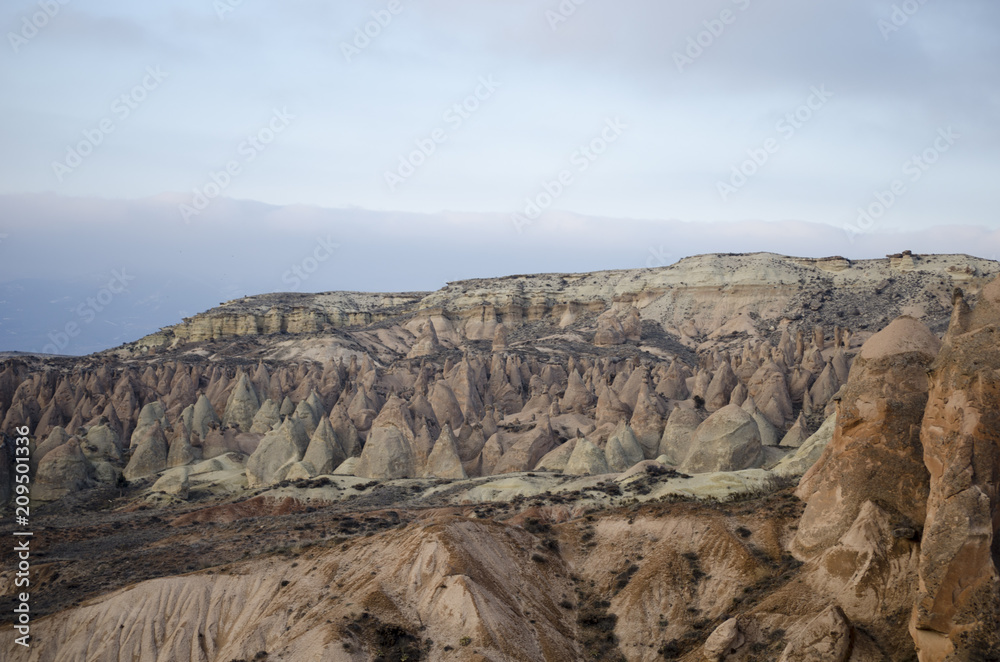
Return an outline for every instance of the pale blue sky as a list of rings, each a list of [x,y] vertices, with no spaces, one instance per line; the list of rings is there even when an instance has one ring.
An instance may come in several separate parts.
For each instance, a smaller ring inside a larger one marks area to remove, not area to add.
[[[400,11],[350,63],[340,47],[389,2],[243,2],[219,17],[215,0],[87,3],[71,0],[28,42],[0,47],[3,143],[0,193],[53,191],[65,195],[131,198],[190,191],[237,154],[240,142],[266,125],[274,108],[286,108],[296,119],[226,190],[227,196],[271,203],[413,211],[512,212],[547,179],[566,168],[575,149],[596,136],[607,117],[621,117],[629,129],[553,207],[587,214],[681,220],[800,219],[838,224],[875,191],[896,177],[904,160],[931,145],[938,128],[953,126],[963,138],[895,211],[910,222],[933,223],[958,215],[965,222],[994,223],[1000,105],[1000,6],[988,0],[929,2],[886,40],[877,21],[892,19],[891,3],[854,0],[821,4],[774,0],[715,0],[703,3],[588,0],[553,31],[546,13],[558,9],[559,1],[399,0]],[[751,150],[778,135],[782,148],[739,193],[723,201],[716,187]],[[110,115],[116,130],[61,183],[51,168],[82,135]],[[447,141],[393,193],[383,175],[436,128],[448,130]],[[811,88],[824,85],[834,96],[786,142],[776,130],[777,121],[807,101]],[[501,86],[457,129],[441,119],[445,111],[475,91],[479,77],[492,75]],[[115,100],[141,82],[149,65],[169,75],[122,121],[110,111]],[[727,9],[731,23],[680,73],[674,56]],[[0,10],[0,27],[15,34],[39,7],[33,2],[11,1]]]
[[[853,0],[819,3],[772,0],[650,1],[413,0],[357,2],[196,0],[161,2],[10,0],[0,8],[0,250],[0,284],[41,302],[15,267],[40,249],[66,257],[45,267],[46,292],[66,289],[70,311],[81,279],[101,280],[148,235],[158,237],[134,267],[158,274],[175,273],[206,285],[163,291],[163,280],[141,300],[170,295],[179,302],[157,317],[143,312],[114,342],[226,297],[283,288],[272,272],[313,243],[316,223],[336,229],[349,256],[383,243],[395,257],[366,272],[328,270],[318,289],[432,289],[449,279],[516,272],[645,266],[647,250],[671,242],[673,260],[691,252],[757,250],[773,243],[778,252],[866,257],[923,243],[990,257],[997,251],[1000,163],[1000,6],[991,0],[899,1],[913,16],[893,11],[894,3]],[[488,258],[448,261],[407,250],[395,221],[406,217],[416,245],[468,254],[486,250]],[[256,228],[224,275],[215,267],[228,232]],[[548,211],[518,233],[510,216],[554,192]],[[0,335],[19,338],[7,348],[38,348],[37,331],[17,330],[5,314]],[[229,203],[215,199],[196,215],[182,213],[214,189],[213,173]],[[677,223],[723,222],[675,240]],[[366,26],[376,36],[346,57],[343,50]],[[283,256],[261,276],[260,253],[265,249]],[[556,211],[582,219],[566,237]],[[886,247],[885,233],[897,233],[906,246]],[[860,206],[883,213],[869,221],[859,218]],[[576,8],[564,21],[553,19],[561,6]],[[461,233],[448,224],[460,213]],[[845,224],[860,232],[849,242]],[[947,233],[956,224],[973,230]]]

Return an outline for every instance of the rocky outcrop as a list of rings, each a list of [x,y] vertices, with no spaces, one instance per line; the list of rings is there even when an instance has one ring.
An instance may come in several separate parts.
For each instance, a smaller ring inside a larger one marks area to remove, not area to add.
[[[147,477],[155,474],[167,468],[168,452],[168,444],[159,420],[154,420],[153,425],[137,428],[132,440],[134,446],[132,455],[123,473],[126,479],[130,481]]]
[[[270,485],[284,480],[293,466],[301,460],[308,446],[308,438],[300,422],[295,417],[287,417],[279,428],[268,433],[262,438],[256,449],[247,460],[246,475],[250,487]]]
[[[450,427],[446,424],[443,428],[428,457],[424,474],[429,477],[449,479],[465,479],[467,476],[458,453],[455,437]]]
[[[606,462],[609,472],[623,472],[644,459],[643,447],[638,442],[631,427],[622,422],[609,437],[604,449]]]
[[[757,406],[768,421],[778,430],[784,430],[786,422],[791,421],[793,409],[790,395],[787,384],[785,373],[778,365],[771,361],[761,366],[752,376],[747,386],[749,395],[754,398]]]
[[[941,352],[932,368],[929,397],[919,434],[930,485],[920,551],[920,588],[910,627],[922,662],[939,662],[947,660],[1000,659],[1000,456],[1000,279],[983,290],[975,310],[970,310],[961,294],[956,295],[953,317]]]
[[[571,439],[545,455],[534,468],[539,471],[565,472],[570,459],[579,439]]]
[[[573,450],[565,469],[565,473],[569,475],[596,475],[609,473],[609,469],[604,451],[597,447],[591,442],[585,439],[578,439]]]
[[[355,470],[355,476],[383,480],[417,476],[416,456],[413,448],[414,436],[412,428],[412,420],[405,402],[394,395],[386,404],[382,411],[372,424],[370,433]]]
[[[40,461],[31,492],[32,498],[41,501],[53,501],[90,486],[94,475],[94,469],[81,450],[80,438],[74,437],[48,453]]]
[[[323,417],[312,435],[308,446],[303,456],[302,461],[307,467],[311,475],[319,475],[330,474],[347,459],[346,455],[328,418]]]
[[[442,348],[434,324],[432,320],[428,320],[414,344],[407,354],[407,358],[418,358],[438,353]]]
[[[740,630],[737,619],[731,618],[714,630],[705,643],[703,649],[704,659],[710,662],[721,662],[734,653],[745,643],[745,638]]]
[[[819,459],[832,439],[836,426],[836,413],[827,418],[817,431],[803,442],[794,452],[781,459],[773,469],[774,474],[781,476],[803,476]]]
[[[927,371],[940,349],[940,341],[922,324],[913,318],[901,317],[866,342],[855,362],[839,408],[834,436],[819,460],[802,479],[796,493],[807,505],[792,549],[801,557],[808,558],[834,544],[853,524],[863,504],[870,500],[881,505],[907,526],[919,528],[924,520],[929,478],[924,465],[919,433],[929,386]]]
[[[798,632],[782,653],[779,662],[847,662],[852,656],[854,633],[850,622],[839,607],[834,606],[827,609],[813,619],[808,625]]]
[[[597,329],[593,341],[594,345],[599,346],[607,346],[620,345],[626,342],[627,338],[621,322],[613,311],[610,310],[598,317],[597,322]]]
[[[245,432],[250,431],[253,425],[254,417],[260,407],[260,401],[246,374],[241,372],[238,380],[227,401],[222,421],[223,426],[233,427]]]
[[[492,472],[498,474],[515,472],[528,471],[535,467],[542,458],[559,445],[550,425],[550,420],[548,416],[543,416],[533,429],[521,435],[503,454]]]
[[[663,455],[672,466],[680,466],[692,451],[692,441],[695,430],[707,419],[708,413],[703,409],[682,406],[678,406],[671,413],[665,426],[658,450],[658,456]]]
[[[250,432],[258,434],[266,434],[282,421],[279,413],[279,405],[270,399],[267,399],[262,403],[260,408],[254,416],[250,429]]]
[[[214,409],[206,396],[203,392],[198,397],[194,405],[191,426],[191,432],[197,433],[200,439],[204,439],[212,427],[221,427],[222,422],[218,417]],[[260,432],[265,432],[268,430],[263,430]]]

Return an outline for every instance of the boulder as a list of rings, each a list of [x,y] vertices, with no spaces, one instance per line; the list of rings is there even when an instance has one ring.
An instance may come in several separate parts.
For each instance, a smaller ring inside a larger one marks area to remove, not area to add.
[[[81,449],[80,438],[72,437],[63,444],[47,453],[39,463],[34,482],[31,488],[31,497],[40,501],[53,501],[92,485],[93,468]]]
[[[722,662],[726,657],[735,653],[745,642],[745,638],[740,629],[737,619],[731,618],[719,626],[710,634],[703,647],[703,653],[704,659],[713,662]]]
[[[764,456],[758,429],[752,417],[737,405],[728,405],[707,418],[704,422],[699,425],[692,436],[689,453],[680,466],[681,471],[692,474],[739,470],[759,467],[763,464]]]
[[[182,499],[187,499],[189,494],[190,485],[189,476],[190,471],[189,467],[181,466],[165,472],[150,488],[150,492],[161,492]]]
[[[842,610],[835,605],[823,611],[798,632],[793,633],[790,641],[779,658],[779,662],[847,662],[852,650],[853,628]]]
[[[608,310],[597,318],[597,329],[592,343],[597,346],[611,346],[624,344],[628,340],[621,322],[612,310]]]
[[[692,407],[678,406],[673,410],[668,418],[658,450],[658,456],[665,456],[668,464],[672,466],[679,466],[690,453],[693,434],[698,427],[704,422],[708,415],[705,410]]]

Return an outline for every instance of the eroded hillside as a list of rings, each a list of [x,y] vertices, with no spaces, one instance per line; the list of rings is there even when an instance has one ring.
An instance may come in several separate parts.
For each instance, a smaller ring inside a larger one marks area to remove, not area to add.
[[[701,256],[664,269],[465,281],[431,294],[269,295],[234,301],[125,347],[80,359],[17,357],[0,363],[1,473],[11,476],[13,429],[27,424],[32,432],[35,646],[16,660],[456,659],[481,660],[989,660],[999,656],[1000,468],[1000,295],[997,263],[965,257],[902,254],[882,260],[802,259],[763,254]],[[5,580],[15,559],[3,552]],[[19,652],[3,630],[0,645]]]

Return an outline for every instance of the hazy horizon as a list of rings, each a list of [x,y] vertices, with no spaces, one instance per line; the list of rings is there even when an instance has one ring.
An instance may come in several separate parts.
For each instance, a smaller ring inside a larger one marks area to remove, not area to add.
[[[854,236],[830,225],[797,221],[705,223],[674,221],[656,222],[598,218],[563,212],[548,214],[545,221],[519,234],[508,230],[504,215],[445,213],[435,215],[328,209],[305,205],[278,207],[250,201],[221,200],[192,232],[179,232],[173,201],[158,199],[124,201],[66,198],[49,195],[0,196],[0,217],[32,217],[35,224],[3,239],[7,277],[3,282],[0,351],[43,351],[68,323],[76,323],[80,332],[61,352],[83,355],[126,343],[234,298],[276,292],[365,291],[373,292],[434,291],[453,281],[520,274],[666,267],[685,257],[699,254],[768,252],[803,257],[843,256],[853,260],[876,258],[906,250],[922,253],[962,253],[995,260],[1000,256],[1000,230],[952,225],[907,232],[885,230]],[[97,249],[95,235],[107,244],[110,236],[117,250]],[[77,223],[65,225],[65,206],[72,210]]]

